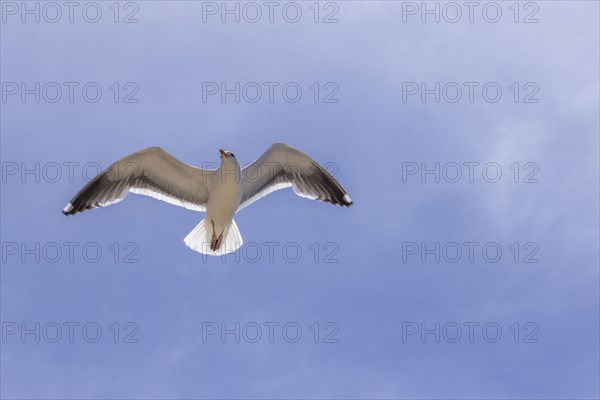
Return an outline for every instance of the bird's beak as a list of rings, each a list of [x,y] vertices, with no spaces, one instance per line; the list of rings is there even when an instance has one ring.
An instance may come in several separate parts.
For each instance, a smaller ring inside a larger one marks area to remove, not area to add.
[[[219,149],[221,156],[222,157],[228,157],[227,153],[222,149]]]

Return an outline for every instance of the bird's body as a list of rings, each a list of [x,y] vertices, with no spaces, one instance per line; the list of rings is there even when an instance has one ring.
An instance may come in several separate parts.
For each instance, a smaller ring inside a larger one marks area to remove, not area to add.
[[[187,246],[203,254],[222,255],[236,250],[244,243],[233,218],[236,212],[273,191],[291,186],[298,195],[344,206],[352,206],[352,200],[333,177],[305,154],[285,144],[274,144],[258,159],[242,170],[233,153],[221,150],[221,164],[218,170],[206,170],[190,166],[179,161],[160,148],[152,147],[134,153],[118,161],[86,185],[63,209],[64,215],[71,215],[88,209],[105,206],[119,202],[130,192],[149,196],[196,211],[206,211],[205,218],[183,239]]]
[[[225,161],[216,173],[210,176],[210,195],[206,207],[205,221],[210,224],[207,230],[210,237],[210,249],[214,251],[218,250],[221,244],[223,238],[226,238],[233,220],[233,216],[237,212],[242,196],[241,170],[239,164]]]

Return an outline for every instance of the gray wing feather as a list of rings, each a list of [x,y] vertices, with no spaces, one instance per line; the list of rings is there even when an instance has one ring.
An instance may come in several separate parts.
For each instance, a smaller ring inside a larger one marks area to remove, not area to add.
[[[66,215],[70,215],[93,208],[105,206],[116,203],[124,199],[128,192],[145,195],[176,205],[197,211],[204,211],[209,195],[208,185],[209,177],[214,171],[205,170],[187,165],[181,162],[160,148],[156,147],[151,147],[132,154],[116,162],[96,177],[80,190],[62,212]]]
[[[274,144],[258,159],[244,168],[242,172],[243,179],[242,184],[242,200],[238,211],[268,194],[281,189],[292,187],[295,193],[306,198],[325,201],[333,204],[347,207],[353,204],[349,196],[339,183],[324,169],[308,156],[300,151],[286,144]]]

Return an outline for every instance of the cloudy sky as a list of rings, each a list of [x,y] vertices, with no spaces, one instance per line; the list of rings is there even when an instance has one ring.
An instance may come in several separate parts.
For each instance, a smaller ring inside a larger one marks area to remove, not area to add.
[[[1,59],[2,260],[1,273],[1,397],[16,398],[598,398],[599,363],[599,162],[599,6],[591,1],[485,2],[465,3],[372,1],[241,3],[167,1],[46,3],[1,1]],[[235,216],[246,246],[225,258],[207,258],[186,248],[182,240],[203,215],[133,194],[118,205],[66,218],[60,212],[65,204],[101,168],[143,147],[159,146],[188,164],[213,166],[220,147],[233,151],[243,165],[252,161],[274,142],[285,142],[309,154],[332,172],[353,198],[355,206],[345,209],[296,197],[291,190],[277,192]]]

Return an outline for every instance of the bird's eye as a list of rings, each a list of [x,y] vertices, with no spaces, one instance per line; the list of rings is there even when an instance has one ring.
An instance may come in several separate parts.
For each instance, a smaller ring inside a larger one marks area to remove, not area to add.
[[[229,155],[235,158],[235,157],[234,153],[231,153],[230,151]]]

